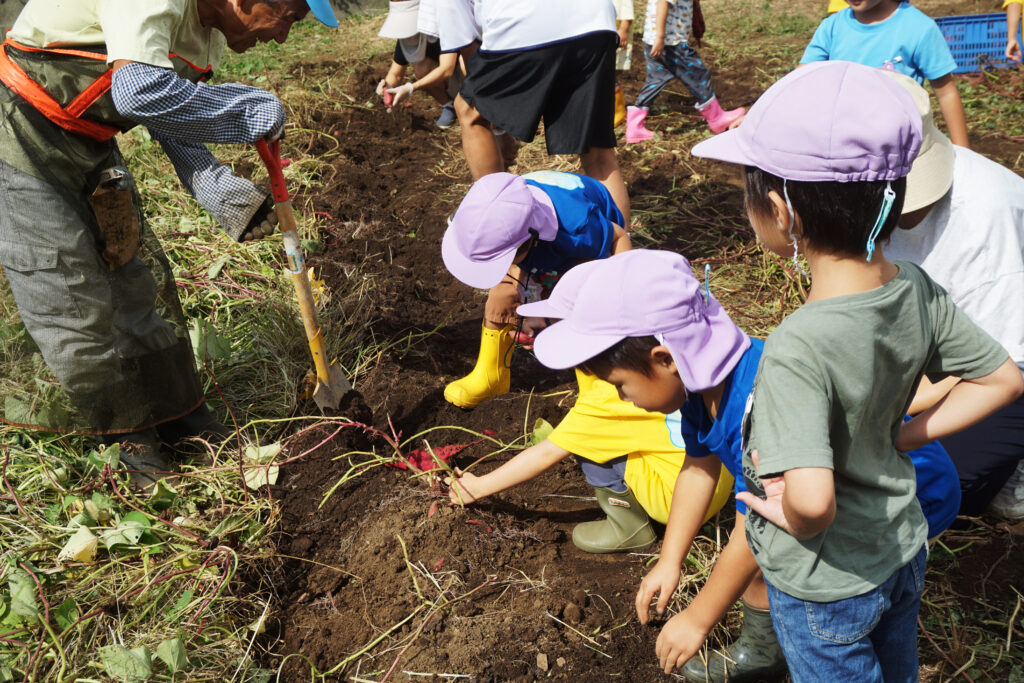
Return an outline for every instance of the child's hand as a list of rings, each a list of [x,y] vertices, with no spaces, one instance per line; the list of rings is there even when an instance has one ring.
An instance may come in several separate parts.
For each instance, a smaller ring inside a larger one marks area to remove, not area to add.
[[[708,630],[703,628],[693,619],[688,610],[684,610],[668,621],[657,638],[655,650],[661,667],[666,674],[671,674],[673,669],[681,667],[698,652],[703,645],[708,635]]]
[[[648,55],[655,59],[660,58],[663,52],[665,44],[665,40],[663,35],[656,36],[655,41],[652,45]]]
[[[415,89],[414,85],[410,81],[396,87],[387,88],[386,92],[393,96],[393,100],[390,106],[395,107],[404,101],[409,100],[406,104],[406,106],[411,106],[411,97]]]
[[[646,575],[642,581],[635,600],[635,606],[639,620],[643,625],[649,621],[649,609],[651,601],[655,595],[659,595],[656,610],[658,615],[663,614],[668,603],[678,586],[680,574],[680,567],[665,562],[659,561],[651,571]]]
[[[455,467],[454,472],[456,478],[446,477],[444,481],[449,487],[449,497],[451,502],[460,506],[469,504],[475,502],[484,496],[479,494],[479,483],[480,477],[468,472],[465,473]]]
[[[783,476],[760,479],[767,498],[763,500],[747,491],[737,494],[737,500],[741,500],[750,508],[766,519],[794,535],[783,509],[782,500],[786,485]],[[759,461],[756,449],[752,454],[752,458],[755,469],[759,468]]]
[[[1022,57],[1021,48],[1015,36],[1009,38],[1006,46],[1005,53],[1006,58],[1011,61],[1022,62]]]

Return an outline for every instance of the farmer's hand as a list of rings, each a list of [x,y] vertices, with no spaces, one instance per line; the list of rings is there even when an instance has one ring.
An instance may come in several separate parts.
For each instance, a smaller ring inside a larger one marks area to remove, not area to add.
[[[681,667],[698,652],[706,640],[709,630],[700,625],[687,609],[668,621],[657,638],[655,651],[661,667],[666,674],[672,673],[673,669]]]
[[[766,519],[793,535],[793,530],[786,517],[783,507],[783,496],[786,486],[783,476],[760,478],[766,496],[763,500],[747,490],[737,494],[737,500],[741,500],[750,508]],[[756,449],[752,454],[752,458],[755,470],[759,468],[759,461]]]
[[[478,498],[478,492],[480,492],[479,477],[471,473],[463,472],[457,468],[453,469],[456,478],[446,477],[444,481],[449,487],[449,498],[452,503],[459,505],[464,505],[472,503],[485,496],[481,495]]]
[[[411,96],[415,89],[414,84],[410,82],[407,82],[396,87],[387,88],[385,91],[393,96],[391,107],[399,106],[403,101],[410,100],[406,102],[406,106],[411,106]]]
[[[659,615],[663,614],[668,603],[678,586],[681,568],[673,564],[659,560],[653,569],[646,575],[642,581],[635,600],[635,606],[638,617],[641,624],[646,624],[649,619],[649,609],[651,601],[655,595],[659,595],[655,611]]]
[[[660,58],[663,52],[665,44],[665,38],[663,34],[655,37],[655,42],[653,43],[649,52],[650,57],[655,59]]]
[[[243,242],[257,240],[272,235],[275,231],[278,223],[278,219],[272,198],[267,197],[250,220],[245,230],[238,240]]]

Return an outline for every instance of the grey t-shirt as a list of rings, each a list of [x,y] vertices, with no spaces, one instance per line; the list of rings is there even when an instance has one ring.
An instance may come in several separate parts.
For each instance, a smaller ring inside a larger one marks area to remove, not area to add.
[[[761,497],[765,496],[749,454],[757,449],[762,477],[804,467],[832,468],[835,482],[836,514],[833,523],[817,536],[801,542],[751,510],[746,518],[747,540],[767,580],[783,592],[803,600],[826,602],[852,597],[875,588],[916,555],[926,540],[927,524],[915,495],[915,470],[910,458],[896,450],[893,442],[923,372],[937,378],[950,374],[969,379],[988,375],[1009,357],[1006,351],[954,306],[947,293],[914,264],[899,261],[900,274],[884,285],[870,291],[808,303],[789,317],[768,337],[744,426],[746,441],[743,466],[748,490]]]

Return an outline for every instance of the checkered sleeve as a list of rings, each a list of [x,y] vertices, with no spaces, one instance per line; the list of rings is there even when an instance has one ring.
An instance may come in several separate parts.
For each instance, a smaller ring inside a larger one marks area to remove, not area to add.
[[[181,181],[196,199],[223,227],[230,237],[238,241],[252,218],[268,197],[268,193],[247,180],[234,175],[229,168],[216,160],[204,144],[161,135],[156,131],[152,131],[153,137],[159,141],[163,149],[173,164]]]
[[[271,134],[278,135],[286,122],[282,103],[269,92],[249,86],[232,83],[213,85],[191,82],[166,69],[134,62],[114,71],[111,90],[115,107],[121,115],[150,129],[154,134],[202,143],[249,143]]]

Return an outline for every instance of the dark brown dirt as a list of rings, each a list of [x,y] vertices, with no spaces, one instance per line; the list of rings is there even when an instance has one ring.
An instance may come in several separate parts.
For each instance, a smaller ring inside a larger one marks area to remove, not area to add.
[[[281,599],[278,620],[268,634],[271,668],[293,653],[282,669],[281,681],[309,680],[311,664],[329,680],[442,680],[437,674],[464,674],[474,681],[593,680],[662,681],[653,652],[659,626],[640,626],[633,613],[633,595],[645,570],[646,556],[596,556],[579,552],[569,540],[575,523],[600,517],[593,501],[548,496],[589,496],[592,492],[573,463],[566,461],[533,482],[467,509],[450,508],[436,483],[401,470],[382,467],[366,451],[386,456],[393,452],[384,438],[352,430],[341,435],[322,456],[289,465],[274,492],[283,507],[277,574]],[[446,221],[468,184],[468,172],[458,161],[459,132],[434,129],[437,107],[418,97],[411,109],[391,115],[354,106],[312,114],[304,127],[338,132],[339,151],[311,204],[325,218],[325,250],[311,259],[328,282],[341,284],[354,269],[372,284],[373,335],[384,340],[434,330],[414,344],[393,346],[359,382],[357,404],[343,406],[342,413],[407,437],[435,427],[458,426],[510,443],[539,417],[556,424],[573,400],[571,374],[546,371],[526,351],[515,354],[512,391],[467,413],[443,401],[443,385],[471,370],[476,354],[483,297],[454,281],[441,264],[439,246]],[[753,249],[752,237],[743,227],[741,190],[727,170],[671,150],[653,158],[625,149],[620,157],[637,210],[662,211],[667,217],[657,232],[659,246],[711,261]],[[1013,553],[987,583],[988,599],[1012,604],[1022,581],[1020,539],[1006,529],[985,533],[993,554]],[[966,610],[978,594],[972,563],[990,559],[979,543],[938,565],[951,571],[929,579],[943,583],[943,599],[962,600]],[[447,428],[426,436],[432,447],[471,443],[454,461],[463,466],[491,450],[471,434]],[[385,65],[361,66],[345,88],[367,102]],[[956,669],[922,637],[922,676],[933,680]],[[719,77],[730,103],[751,103],[757,96],[737,72]],[[676,127],[703,125],[683,97],[665,97]],[[733,294],[731,309],[741,324],[765,325],[764,314],[746,310],[743,291]],[[678,190],[696,171],[713,180],[702,185],[699,197]],[[366,468],[321,503],[324,494],[360,462]],[[638,90],[642,72],[636,65],[625,81],[628,99]],[[312,139],[310,152],[328,152],[335,146]]]

